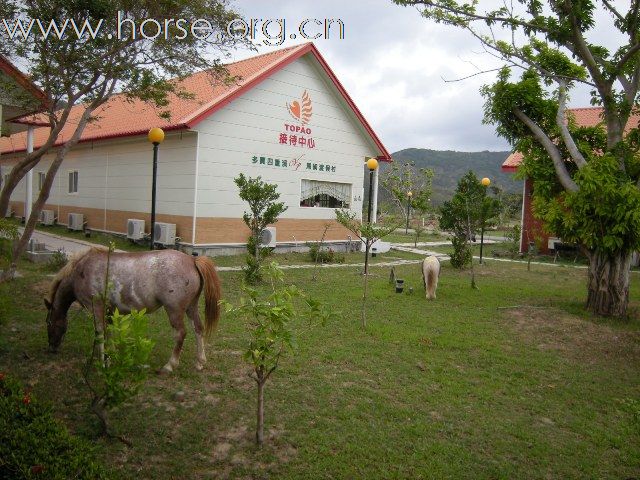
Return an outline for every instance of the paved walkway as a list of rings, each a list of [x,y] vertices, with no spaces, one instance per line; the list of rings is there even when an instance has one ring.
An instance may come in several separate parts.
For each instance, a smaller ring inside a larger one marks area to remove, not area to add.
[[[73,239],[46,232],[34,231],[32,236],[37,242],[45,244],[49,250],[63,252],[69,254],[80,252],[99,245],[91,242],[78,239]],[[424,256],[435,255],[442,261],[446,261],[451,258],[446,254],[425,249],[418,249],[413,247],[413,243],[408,244],[392,244],[392,249]],[[421,259],[408,260],[406,259],[369,264],[373,267],[388,267],[400,265],[420,264]],[[588,266],[580,265],[557,264],[548,262],[532,261],[531,265],[584,269]],[[364,262],[359,263],[333,264],[318,264],[317,268],[335,268],[364,267]],[[483,261],[491,262],[491,261],[526,264],[528,260],[497,258],[484,256]],[[283,265],[282,269],[305,269],[316,268],[315,264],[306,264],[302,265]],[[426,247],[433,246],[443,246],[450,245],[450,242],[418,242],[418,246]],[[220,271],[240,271],[243,267],[216,267]],[[485,240],[485,244],[495,243],[496,240]],[[22,226],[18,229],[22,233]],[[473,259],[480,259],[477,255]],[[631,271],[639,274],[639,271]]]
[[[78,239],[74,239],[36,230],[33,233],[31,237],[33,239],[38,243],[45,244],[47,250],[54,251],[60,251],[68,255],[69,255],[85,251],[93,247],[99,246],[101,245]],[[20,235],[25,230],[22,226],[18,228]]]

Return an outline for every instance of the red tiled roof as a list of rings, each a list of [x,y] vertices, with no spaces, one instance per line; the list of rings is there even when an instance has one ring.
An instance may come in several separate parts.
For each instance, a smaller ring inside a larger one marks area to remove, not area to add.
[[[46,95],[23,73],[15,67],[12,63],[7,60],[4,56],[0,55],[0,70],[8,76],[14,79],[18,85],[20,85],[23,89],[27,91],[34,97],[42,102],[46,101]]]
[[[311,53],[323,68],[365,129],[382,153],[381,159],[390,159],[390,155],[346,92],[312,42],[264,54],[226,65],[227,70],[231,76],[240,77],[238,81],[229,85],[213,82],[207,71],[196,73],[181,81],[181,85],[188,92],[195,94],[193,99],[181,99],[172,94],[169,104],[164,110],[171,112],[170,120],[159,116],[160,110],[140,100],[129,101],[122,95],[116,95],[95,113],[97,120],[88,124],[81,138],[81,142],[140,135],[146,135],[150,128],[161,127],[166,131],[192,128],[201,121],[274,73],[307,53]],[[26,150],[26,132],[0,139],[0,150],[3,154],[21,152]],[[80,104],[73,109],[67,124],[63,129],[55,145],[60,145],[71,136],[83,110]],[[34,148],[45,143],[49,128],[37,128],[34,133]],[[23,123],[39,124],[34,118],[28,118]]]
[[[602,107],[590,107],[586,108],[580,108],[568,109],[568,112],[573,115],[576,124],[586,127],[591,127],[603,123],[602,114],[603,110]],[[507,172],[515,172],[524,159],[522,153],[516,151],[511,153],[503,163],[501,169]],[[625,130],[628,130],[633,127],[638,125],[640,121],[640,115],[632,115],[627,125]]]

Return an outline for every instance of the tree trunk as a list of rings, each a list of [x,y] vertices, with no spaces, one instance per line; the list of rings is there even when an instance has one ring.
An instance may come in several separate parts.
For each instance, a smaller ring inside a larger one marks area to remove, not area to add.
[[[40,214],[48,198],[56,175],[69,150],[77,144],[95,107],[92,109],[88,108],[84,111],[72,136],[57,152],[54,160],[50,166],[45,177],[44,183],[36,201],[33,205],[32,211],[30,217],[25,220],[25,227],[23,233],[19,239],[14,242],[11,265],[6,274],[0,277],[0,283],[14,278],[18,261],[25,250],[37,223]]]
[[[629,274],[632,251],[620,251],[610,255],[600,251],[596,250],[589,253],[588,288],[587,309],[598,315],[620,317],[626,317],[629,298]]]
[[[263,445],[264,437],[264,387],[266,379],[259,375],[257,382],[258,392],[257,415],[256,441],[259,447]]]

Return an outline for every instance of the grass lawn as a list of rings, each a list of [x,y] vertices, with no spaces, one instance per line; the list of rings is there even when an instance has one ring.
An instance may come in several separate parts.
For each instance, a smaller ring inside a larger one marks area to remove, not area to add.
[[[386,242],[395,243],[415,243],[415,234],[410,232],[406,235],[404,234],[404,230],[396,230],[396,231],[384,237],[382,241]],[[418,241],[421,242],[444,241],[448,240],[449,237],[443,234],[437,233],[426,233],[421,234]]]
[[[139,395],[113,413],[113,427],[133,441],[133,449],[103,438],[94,441],[115,478],[193,479],[222,478],[329,479],[403,479],[640,478],[640,427],[620,401],[640,398],[640,277],[632,274],[632,315],[628,321],[597,319],[581,310],[585,294],[585,270],[536,266],[528,273],[525,265],[492,262],[476,268],[479,290],[470,290],[468,273],[455,271],[444,263],[436,301],[428,302],[420,292],[422,280],[417,265],[395,266],[396,273],[417,291],[412,295],[396,294],[388,282],[389,267],[372,267],[367,328],[360,327],[361,279],[358,266],[321,270],[315,283],[310,269],[286,269],[286,278],[336,308],[338,319],[323,327],[310,329],[304,322],[295,326],[299,345],[298,353],[285,358],[266,386],[266,445],[259,451],[254,446],[255,386],[241,357],[249,342],[243,321],[223,317],[218,331],[207,345],[208,362],[203,372],[195,372],[194,337],[189,329],[180,365],[172,376],[151,376]],[[80,369],[91,343],[92,328],[85,314],[77,308],[71,312],[69,330],[58,355],[46,353],[45,313],[41,298],[50,279],[34,265],[25,264],[20,279],[0,286],[0,371],[8,372],[32,387],[33,395],[50,402],[56,414],[78,435],[95,440],[96,423],[88,411],[88,396],[82,385]],[[164,313],[152,314],[151,335],[156,342],[151,368],[160,368],[169,357],[174,337]],[[237,303],[242,273],[221,271],[225,299]],[[185,392],[183,401],[175,400],[175,392]]]

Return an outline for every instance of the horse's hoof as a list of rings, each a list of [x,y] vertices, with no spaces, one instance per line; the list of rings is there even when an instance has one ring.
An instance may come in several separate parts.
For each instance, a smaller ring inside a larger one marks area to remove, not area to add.
[[[201,364],[196,364],[195,368],[196,368],[197,371],[202,371],[204,368],[205,367]]]
[[[156,371],[157,375],[163,376],[168,375],[172,373],[172,369],[165,366],[161,368]]]

